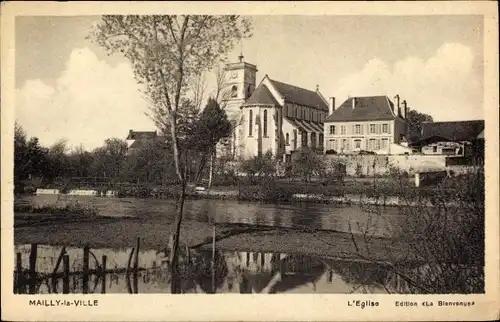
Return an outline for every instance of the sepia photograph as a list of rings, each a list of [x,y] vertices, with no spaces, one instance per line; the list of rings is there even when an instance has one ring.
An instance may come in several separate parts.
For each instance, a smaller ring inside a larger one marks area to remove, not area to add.
[[[380,306],[371,295],[486,295],[486,259],[486,147],[498,146],[498,137],[486,138],[485,36],[485,17],[480,14],[314,14],[174,14],[153,12],[145,14],[18,15],[14,17],[12,81],[12,132],[7,141],[2,130],[2,150],[12,145],[12,248],[1,248],[12,256],[10,293],[29,296],[29,306],[47,306],[43,295],[82,295],[80,306],[92,306],[94,294],[153,294],[214,295],[247,294],[359,295],[341,302],[344,307]],[[470,298],[442,298],[438,306],[448,308],[474,306]],[[391,307],[422,307],[422,302],[401,298]]]

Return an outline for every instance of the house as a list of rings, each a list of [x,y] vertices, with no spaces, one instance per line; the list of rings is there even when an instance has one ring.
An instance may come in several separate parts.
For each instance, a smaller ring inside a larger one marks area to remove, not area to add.
[[[412,143],[411,146],[420,150],[422,154],[429,155],[469,156],[481,154],[484,142],[484,120],[471,120],[467,121],[431,122],[426,122],[422,123],[421,140]]]
[[[143,147],[146,142],[150,142],[154,140],[161,140],[165,141],[165,137],[163,136],[157,135],[159,134],[155,131],[135,131],[131,129],[130,129],[127,138],[126,136],[126,140],[129,150],[134,150]]]
[[[325,153],[353,154],[366,152],[380,154],[404,154],[412,151],[407,144],[407,121],[408,107],[406,101],[400,102],[399,95],[395,95],[395,104],[386,96],[350,97],[337,108],[335,108],[335,99],[331,97],[330,108],[331,112],[324,122],[325,144]]]
[[[242,61],[244,56],[240,56],[240,62],[227,64],[225,69],[229,76],[226,84],[229,94],[224,100],[229,119],[236,120],[236,127],[229,143],[234,159],[247,159],[270,151],[276,157],[285,160],[291,160],[291,154],[301,147],[310,147],[314,149],[322,149],[323,143],[323,123],[328,111],[328,103],[319,91],[318,86],[315,90],[310,90],[271,79],[267,74],[257,86],[256,79],[257,66]]]

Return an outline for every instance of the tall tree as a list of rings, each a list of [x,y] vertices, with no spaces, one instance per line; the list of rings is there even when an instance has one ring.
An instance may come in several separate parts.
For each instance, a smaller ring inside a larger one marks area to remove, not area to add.
[[[176,170],[181,186],[170,263],[173,276],[171,289],[172,293],[178,293],[181,289],[176,277],[177,265],[177,256],[186,185],[186,166],[182,167],[181,161],[186,158],[181,155],[178,137],[178,110],[183,100],[193,94],[193,85],[200,74],[214,67],[215,62],[233,48],[236,40],[250,35],[250,20],[232,15],[219,16],[192,15],[176,16],[156,15],[146,16],[131,15],[127,16],[103,16],[101,21],[91,33],[91,38],[112,53],[121,53],[131,61],[137,81],[144,86],[144,92],[149,99],[152,120],[163,133],[170,133]]]
[[[93,171],[97,176],[101,177],[106,177],[116,179],[120,176],[126,156],[127,150],[127,146],[126,142],[120,139],[116,138],[109,138],[111,139],[106,139],[103,146],[98,148],[93,151],[94,156]]]
[[[411,143],[422,138],[421,137],[422,123],[427,122],[433,122],[433,117],[427,114],[421,113],[415,110],[410,109],[407,116],[408,128],[408,138]]]
[[[27,141],[27,137],[25,132],[21,125],[17,122],[15,123],[14,142],[14,179],[16,183],[23,179],[29,174],[30,170],[30,161],[28,153]]]
[[[222,109],[217,101],[210,97],[198,120],[195,124],[193,134],[189,145],[195,149],[201,154],[201,158],[197,172],[196,179],[198,181],[205,165],[207,158],[210,159],[210,174],[213,168],[213,160],[216,150],[216,145],[223,139],[228,137],[231,133],[231,124],[228,119],[225,110]],[[211,185],[211,178],[209,181],[209,185]]]

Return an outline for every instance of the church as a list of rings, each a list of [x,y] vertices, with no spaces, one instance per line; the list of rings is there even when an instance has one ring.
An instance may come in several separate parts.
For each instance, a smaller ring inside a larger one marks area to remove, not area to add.
[[[258,85],[256,81],[257,66],[243,61],[244,56],[240,55],[239,62],[229,63],[225,65],[226,83],[223,104],[229,118],[233,121],[234,127],[232,137],[229,141],[230,156],[236,160],[243,160],[264,154],[270,151],[274,157],[290,163],[292,153],[302,147],[309,147],[322,153],[324,141],[323,131],[325,118],[329,115],[330,106],[334,104],[334,97],[327,101],[319,91],[319,85],[315,91],[288,84],[272,79],[266,74]]]

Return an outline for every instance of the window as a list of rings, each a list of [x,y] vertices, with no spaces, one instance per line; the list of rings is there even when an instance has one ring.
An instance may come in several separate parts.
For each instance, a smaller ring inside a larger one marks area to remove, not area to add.
[[[349,146],[348,141],[347,139],[343,139],[342,142],[342,150],[349,150]]]
[[[294,149],[297,149],[297,141],[298,139],[297,130],[293,130],[294,138]]]
[[[380,139],[377,139],[375,142],[375,150],[379,150],[380,148]]]
[[[360,150],[361,148],[361,141],[360,139],[356,139],[355,141],[354,139],[354,146],[356,150]]]
[[[330,128],[330,134],[332,135],[336,134],[335,131],[335,125],[330,125],[329,130]]]
[[[316,147],[316,133],[311,133],[311,147],[314,148]]]
[[[375,139],[370,139],[368,145],[368,150],[370,151],[374,150],[375,146]]]
[[[286,133],[285,138],[285,144],[288,145],[289,145],[289,133]]]
[[[332,139],[333,140],[329,140],[327,148],[327,150],[333,150],[331,149],[335,150],[335,148],[336,140]]]
[[[341,134],[344,134],[345,136],[346,132],[346,126],[345,125],[341,125]]]
[[[236,97],[237,95],[237,86],[235,85],[233,85],[231,89],[231,97]]]
[[[355,126],[355,134],[361,134],[361,125],[357,124]]]
[[[375,134],[376,132],[376,128],[375,124],[370,124],[370,134]]]
[[[382,149],[387,149],[388,145],[388,140],[389,139],[385,138],[383,139],[382,140]]]
[[[249,112],[249,136],[252,136],[253,124],[253,112],[251,109]]]
[[[303,131],[302,134],[302,147],[307,147],[307,132]]]
[[[251,89],[251,85],[248,85],[246,93],[246,98],[248,99],[251,95],[252,94]]]
[[[320,133],[319,136],[319,146],[322,147],[323,147],[324,141],[324,137],[322,133]]]
[[[382,127],[382,133],[388,133],[388,124],[383,124]]]
[[[267,122],[268,124],[267,119],[267,110],[264,110],[263,123],[264,121],[263,128],[263,133],[264,137],[267,137]]]

